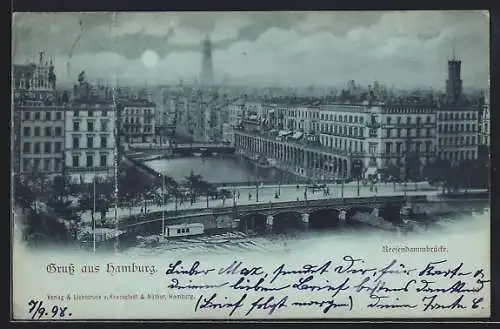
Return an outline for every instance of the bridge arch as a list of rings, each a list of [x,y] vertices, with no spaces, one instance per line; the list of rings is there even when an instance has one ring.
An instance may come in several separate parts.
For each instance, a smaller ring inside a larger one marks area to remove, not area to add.
[[[266,231],[266,223],[267,215],[262,213],[251,213],[243,216],[240,219],[239,229],[243,231],[244,232],[249,232],[262,233]]]
[[[349,222],[356,213],[371,213],[373,210],[373,206],[367,205],[356,205],[358,206],[353,206],[347,209],[346,210],[346,221],[348,221]]]
[[[312,229],[335,228],[339,226],[339,216],[340,210],[333,208],[322,208],[320,209],[316,209],[310,212],[309,221],[309,228]]]
[[[295,211],[283,211],[275,214],[274,216],[273,225],[273,232],[285,232],[289,230],[298,230],[303,229],[304,225],[302,221],[302,213]]]

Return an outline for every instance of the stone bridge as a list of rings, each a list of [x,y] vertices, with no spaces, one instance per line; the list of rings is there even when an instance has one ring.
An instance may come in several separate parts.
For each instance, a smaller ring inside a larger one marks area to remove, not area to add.
[[[239,205],[206,209],[191,209],[179,211],[164,211],[165,225],[185,223],[203,223],[207,231],[214,229],[238,229],[244,231],[262,232],[271,231],[282,231],[288,228],[300,229],[337,227],[341,221],[349,222],[354,214],[361,212],[370,213],[375,210],[383,219],[398,221],[400,208],[405,202],[422,203],[427,200],[426,195],[400,196],[363,197],[343,199],[329,199],[272,203],[265,203],[245,205]],[[121,229],[143,234],[161,231],[162,212],[155,212],[141,218],[140,222],[134,221],[122,222]]]

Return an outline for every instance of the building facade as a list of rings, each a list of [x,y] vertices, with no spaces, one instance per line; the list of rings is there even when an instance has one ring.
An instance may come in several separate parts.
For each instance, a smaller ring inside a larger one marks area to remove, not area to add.
[[[21,148],[19,156],[20,160],[20,172],[22,177],[34,172],[40,172],[45,174],[50,178],[63,173],[64,151],[65,140],[64,137],[66,107],[57,105],[47,106],[43,104],[30,103],[26,103],[15,108],[19,113],[21,122],[20,137],[20,142]]]
[[[478,158],[479,125],[480,119],[480,106],[463,106],[463,107],[448,105],[450,106],[443,106],[438,109],[437,120],[437,146],[438,156],[442,159],[447,159],[454,165],[459,163],[463,160],[473,160]]]
[[[486,146],[489,147],[490,145],[490,96],[489,89],[487,89],[487,90],[484,97],[484,104],[482,110],[480,122],[480,145]]]
[[[133,144],[136,143],[153,143],[155,140],[155,118],[156,104],[147,100],[120,100],[120,107],[121,112],[120,117],[120,122],[122,126],[121,132],[125,143]]]
[[[65,123],[65,142],[64,159],[66,171],[73,182],[78,183],[91,183],[95,177],[108,178],[114,176],[115,162],[116,109],[113,102],[105,100],[75,100],[70,106],[66,112]]]

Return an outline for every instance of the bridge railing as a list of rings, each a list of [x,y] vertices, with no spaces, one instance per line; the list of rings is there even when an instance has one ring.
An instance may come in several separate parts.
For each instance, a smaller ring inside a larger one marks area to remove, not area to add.
[[[273,210],[287,210],[299,207],[325,208],[334,206],[335,207],[343,206],[348,207],[383,203],[388,201],[397,202],[404,202],[405,200],[415,202],[423,202],[427,200],[427,196],[423,195],[405,196],[383,196],[375,198],[371,197],[357,197],[345,199],[338,198],[332,199],[310,200],[292,201],[273,203],[246,204],[242,205],[229,205],[224,207],[220,206],[209,209],[189,209],[176,211],[172,210],[164,212],[166,220],[188,218],[195,214],[200,216],[207,215],[218,215],[235,213],[244,213],[259,212]],[[123,222],[119,227],[123,229],[156,222],[162,219],[163,211],[157,211],[146,214],[140,222],[131,223]]]

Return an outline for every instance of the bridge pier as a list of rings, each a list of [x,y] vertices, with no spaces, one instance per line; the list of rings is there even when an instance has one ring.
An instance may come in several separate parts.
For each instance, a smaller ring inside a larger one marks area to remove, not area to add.
[[[305,229],[308,229],[309,227],[309,216],[311,216],[307,213],[303,213],[301,216],[302,222],[304,226]]]
[[[272,231],[274,222],[274,216],[270,215],[268,217],[267,215],[266,222],[266,232],[268,232],[268,233]]]
[[[347,217],[347,213],[345,209],[341,209],[339,212],[338,218],[339,220],[339,225],[344,225],[346,221]]]

